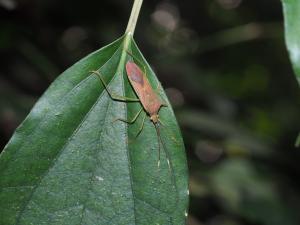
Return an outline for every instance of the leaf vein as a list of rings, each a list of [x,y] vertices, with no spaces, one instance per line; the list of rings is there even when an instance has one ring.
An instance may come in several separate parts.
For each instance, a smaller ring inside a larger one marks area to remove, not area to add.
[[[81,215],[81,219],[79,224],[81,225],[83,224],[84,214],[86,208],[86,204],[89,198],[89,193],[91,190],[91,189],[93,178],[95,175],[96,168],[95,166],[89,179],[89,187],[87,189],[87,195],[86,199],[83,204],[83,207]],[[97,148],[95,148],[94,153],[95,156],[96,154],[96,160],[100,165],[100,161],[97,152],[101,138],[103,131],[103,126],[99,126],[99,139],[97,144]],[[105,111],[103,124],[105,124],[107,116],[106,116],[110,105],[111,103],[111,101],[108,101],[108,106],[106,107],[106,111]],[[98,98],[97,103],[99,102],[102,96],[105,92],[103,91],[100,97]]]
[[[89,115],[97,104],[98,100],[92,105],[92,106],[80,122],[78,126],[75,128],[70,137],[70,138],[67,139],[67,141],[62,147],[55,158],[54,159],[47,170],[45,172],[40,178],[36,185],[34,185],[34,187],[31,193],[28,198],[23,205],[20,211],[16,221],[15,225],[18,225],[26,208],[26,207],[31,200],[35,192],[45,177],[46,176],[47,176],[50,171],[55,165],[60,156],[68,145],[73,136],[75,136],[81,127],[84,122],[85,122]],[[103,94],[104,92],[100,93]]]

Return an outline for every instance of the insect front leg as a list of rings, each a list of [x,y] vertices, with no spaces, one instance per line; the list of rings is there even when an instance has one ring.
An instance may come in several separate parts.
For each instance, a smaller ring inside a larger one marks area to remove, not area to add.
[[[110,88],[109,90],[108,86],[105,81],[100,72],[96,71],[89,71],[93,74],[97,75],[97,76],[100,80],[106,90],[110,96],[113,100],[122,101],[138,102],[141,101],[137,98],[132,98],[124,96],[121,96],[114,93],[110,91]]]
[[[157,79],[157,85],[155,90],[158,94],[162,89],[159,81]]]

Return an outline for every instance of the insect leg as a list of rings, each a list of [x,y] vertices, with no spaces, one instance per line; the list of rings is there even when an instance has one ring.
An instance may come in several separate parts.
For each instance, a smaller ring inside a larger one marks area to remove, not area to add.
[[[159,93],[162,89],[160,83],[158,79],[157,80],[157,85],[155,91]]]
[[[145,69],[144,63],[143,63],[135,56],[130,52],[127,50],[126,49],[127,54],[132,57],[132,58],[138,62],[138,65],[139,63],[142,67],[143,65],[144,73],[146,72],[146,67]]]
[[[160,141],[161,143],[160,131],[158,125],[159,124],[153,123],[156,130],[158,143],[158,160],[157,165],[159,169],[160,165],[160,157],[161,149],[161,145]]]
[[[141,126],[138,132],[137,133],[135,138],[137,138],[140,134],[142,131],[144,126],[145,120],[147,114],[145,113],[143,117]]]
[[[165,125],[162,121],[161,119],[158,119],[160,125],[165,126]]]
[[[141,108],[136,114],[133,118],[134,119],[128,120],[119,118],[119,119],[114,120],[114,122],[119,121],[121,121],[129,124],[133,124],[137,119],[143,110],[142,106]]]
[[[132,98],[124,96],[117,95],[113,93],[109,90],[108,86],[102,76],[98,71],[89,71],[93,74],[97,75],[97,76],[100,80],[108,93],[113,100],[123,101],[127,101],[136,102],[141,101],[137,98]]]

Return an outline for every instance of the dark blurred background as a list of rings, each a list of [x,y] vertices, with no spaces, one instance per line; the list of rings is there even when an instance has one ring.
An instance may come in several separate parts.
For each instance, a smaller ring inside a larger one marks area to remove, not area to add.
[[[189,0],[155,1],[145,0],[136,31],[135,38],[142,51],[157,73],[174,107],[185,141],[190,173],[190,187],[191,191],[189,225],[300,225],[300,150],[293,146],[300,127],[300,92],[290,64],[284,42],[282,8],[279,0]],[[54,0],[0,0],[0,145],[2,150],[16,128],[28,113],[33,105],[53,80],[68,67],[89,53],[113,41],[123,34],[126,27],[132,4],[132,0],[92,0],[88,1]]]

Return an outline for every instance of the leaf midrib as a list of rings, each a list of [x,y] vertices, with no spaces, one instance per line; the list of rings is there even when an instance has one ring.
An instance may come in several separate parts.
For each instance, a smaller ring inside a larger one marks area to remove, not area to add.
[[[125,86],[124,81],[124,70],[125,62],[127,54],[128,49],[131,44],[132,40],[132,37],[130,33],[126,33],[124,37],[124,41],[121,45],[122,47],[122,51],[121,55],[120,60],[117,67],[117,73],[115,77],[118,75],[122,76],[121,79],[121,84],[122,92],[125,96]],[[128,142],[125,141],[126,151],[128,170],[130,183],[130,187],[132,198],[134,217],[134,225],[137,225],[136,210],[135,195],[133,187],[133,178],[131,164],[131,160],[129,150]],[[125,125],[125,132],[127,136],[125,140],[128,139],[128,124],[126,122]],[[127,118],[127,109],[122,108],[125,113],[124,118]],[[124,103],[123,107],[127,107],[126,103],[125,105]]]
[[[72,137],[76,135],[82,125],[86,120],[89,116],[104,94],[106,90],[105,91],[105,87],[97,99],[80,122],[70,134],[69,138],[66,138],[67,142],[62,145],[61,149],[60,149],[47,170],[40,177],[40,178],[36,184],[31,186],[33,187],[30,194],[28,198],[23,205],[19,214],[16,221],[15,225],[19,225],[23,215],[28,205],[37,189],[40,185],[45,177],[47,176],[58,160],[72,139]],[[108,82],[108,86],[118,75],[122,76],[122,92],[125,93],[124,74],[124,70],[123,70],[127,53],[126,52],[130,43],[130,36],[126,36],[122,45],[118,48],[116,50],[98,70],[100,70],[115,54],[118,51],[122,48],[122,53],[115,73],[112,79]],[[138,198],[135,194],[133,190],[133,178],[131,164],[131,160],[130,156],[128,143],[125,142],[126,146],[126,152],[128,169],[130,182],[130,186],[132,195],[133,208],[134,214],[134,224],[136,225],[137,223],[135,202]],[[71,89],[56,105],[60,105],[65,102],[65,98],[75,89],[92,77],[90,75],[82,80]],[[84,203],[83,204],[82,214],[80,224],[82,224],[84,217],[84,213],[86,208],[86,204]],[[105,115],[107,115],[108,110],[113,100],[110,100]],[[89,182],[91,185],[95,170],[90,177]],[[126,123],[125,127],[126,131],[125,132],[128,136],[128,126]],[[125,113],[125,118],[127,118],[127,109],[122,109]],[[35,126],[37,127],[41,124],[43,120],[41,120],[39,124]],[[100,136],[102,135],[103,129],[101,129]],[[45,113],[45,117],[48,113],[48,109]],[[85,202],[89,201],[87,196]],[[126,108],[126,103],[122,106]],[[87,190],[87,195],[90,193]],[[34,133],[35,128],[31,134]],[[98,162],[98,156],[97,159]]]

